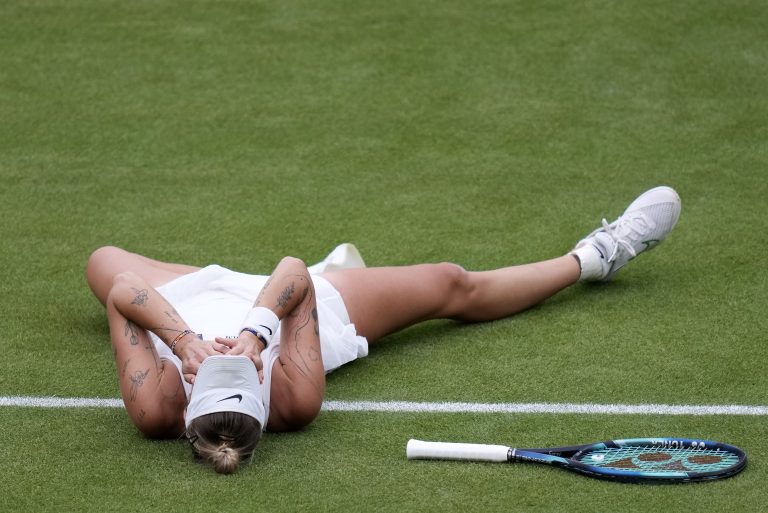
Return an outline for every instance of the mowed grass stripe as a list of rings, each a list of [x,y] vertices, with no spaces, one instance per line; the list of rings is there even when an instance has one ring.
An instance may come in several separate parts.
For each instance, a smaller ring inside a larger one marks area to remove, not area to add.
[[[764,416],[768,415],[768,406],[752,405],[689,405],[643,404],[549,403],[491,403],[445,402],[373,401],[354,401],[330,400],[323,403],[322,411],[416,413],[500,413],[549,414],[616,414],[639,415],[737,415]],[[98,398],[76,398],[13,396],[0,397],[0,406],[55,408],[123,408],[123,403],[121,399]]]

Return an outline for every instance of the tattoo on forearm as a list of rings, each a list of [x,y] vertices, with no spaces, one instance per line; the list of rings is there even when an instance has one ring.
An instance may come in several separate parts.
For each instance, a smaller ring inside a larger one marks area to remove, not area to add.
[[[130,358],[126,360],[123,366],[121,374],[121,377],[125,377],[127,370],[127,368],[131,360]]]
[[[273,280],[274,275],[270,275],[265,284],[262,288],[254,303],[254,305],[259,305],[264,295],[266,290],[268,289],[270,285]]]
[[[167,311],[167,310],[164,312],[167,317],[175,324],[179,323],[178,317],[179,318],[178,312],[174,309],[171,311]]]
[[[130,396],[130,400],[133,401],[135,400],[139,389],[143,386],[145,378],[146,378],[149,372],[149,368],[145,371],[137,371],[132,375],[130,377],[131,383]]]
[[[150,337],[146,337],[146,342],[145,349],[151,352],[155,366],[157,371],[160,372],[161,368],[161,363],[153,342]]]
[[[125,326],[124,335],[128,337],[129,335],[129,340],[131,345],[138,345],[139,341],[138,336],[139,336],[139,332],[136,326],[129,319]]]
[[[317,362],[323,362],[319,347],[319,328],[318,317],[311,288],[307,287],[303,292],[303,297],[310,296],[308,300],[302,302],[289,316],[295,321],[290,333],[286,337],[286,350],[283,355],[282,351],[280,361],[285,368],[289,365],[303,376],[320,392],[322,391],[322,374],[317,376]],[[308,333],[305,329],[312,323],[312,332]]]
[[[304,303],[310,291],[310,287],[308,285],[308,280],[304,277],[299,276],[300,281],[301,292],[301,296],[296,302],[296,306],[300,305]],[[306,308],[295,308],[290,312],[288,313],[288,317],[300,318],[305,319],[306,317]],[[293,292],[294,283],[291,283],[292,291]]]
[[[288,303],[292,297],[295,290],[295,286],[293,282],[283,290],[280,294],[277,300],[277,306],[280,307],[285,308]]]
[[[173,398],[177,397],[183,393],[183,380],[175,380],[177,386],[172,390],[168,391],[167,387],[159,386],[159,391],[164,397]],[[165,369],[165,367],[162,367],[159,374],[158,383],[161,379]]]
[[[148,301],[148,289],[140,289],[132,288],[136,293],[136,295],[130,304],[136,304],[141,306],[145,305]]]

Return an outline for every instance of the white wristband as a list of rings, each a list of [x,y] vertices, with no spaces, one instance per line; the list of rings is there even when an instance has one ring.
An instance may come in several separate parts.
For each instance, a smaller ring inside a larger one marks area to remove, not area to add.
[[[271,341],[279,325],[280,320],[273,311],[265,307],[254,307],[249,312],[244,321],[240,331],[247,330],[254,330],[261,334],[265,340],[267,344]]]

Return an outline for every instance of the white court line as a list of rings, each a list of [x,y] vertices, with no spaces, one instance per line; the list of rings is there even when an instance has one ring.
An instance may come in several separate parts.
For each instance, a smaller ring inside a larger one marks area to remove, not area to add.
[[[751,405],[679,405],[657,404],[603,404],[581,403],[480,403],[458,402],[417,402],[395,401],[352,401],[328,400],[323,403],[323,411],[414,413],[464,413],[579,414],[617,414],[650,415],[729,415],[768,416],[768,406]],[[123,408],[123,402],[119,399],[11,396],[0,396],[0,406],[55,408]]]
[[[705,405],[627,404],[561,403],[478,403],[452,402],[404,402],[400,401],[386,402],[360,401],[326,401],[322,408],[329,411],[372,411],[438,413],[520,413],[535,414],[539,413],[554,414],[624,414],[647,415],[741,415],[764,416],[768,415],[768,406],[728,405]]]

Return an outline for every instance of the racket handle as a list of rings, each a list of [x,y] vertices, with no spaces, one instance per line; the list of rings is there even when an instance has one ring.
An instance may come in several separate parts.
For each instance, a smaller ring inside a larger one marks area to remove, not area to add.
[[[408,459],[432,459],[455,460],[465,460],[495,462],[507,462],[510,448],[506,446],[496,445],[461,443],[431,442],[412,439],[407,442],[406,454]]]

